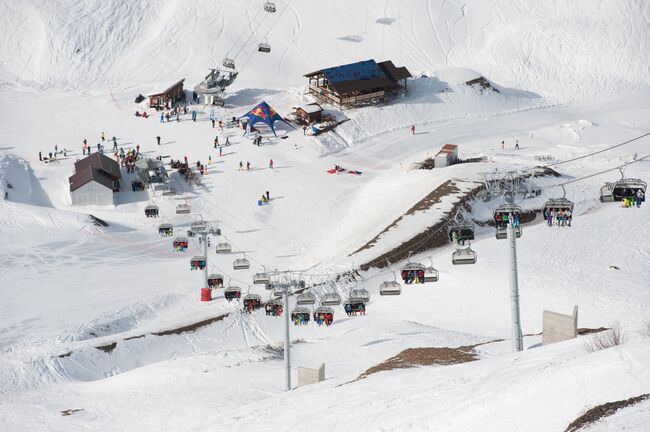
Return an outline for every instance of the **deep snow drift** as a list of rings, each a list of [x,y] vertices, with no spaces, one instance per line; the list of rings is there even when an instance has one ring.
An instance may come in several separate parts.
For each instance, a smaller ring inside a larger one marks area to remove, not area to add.
[[[650,318],[648,204],[633,209],[598,202],[600,186],[621,176],[614,170],[566,186],[566,197],[576,203],[572,228],[550,228],[540,221],[525,226],[518,248],[524,352],[511,355],[507,242],[494,240],[493,228],[477,224],[476,266],[452,266],[450,244],[411,257],[440,270],[439,283],[403,287],[400,297],[379,297],[378,286],[404,263],[360,273],[357,283],[335,277],[387,252],[442,218],[461,193],[444,197],[429,208],[403,214],[450,178],[468,190],[494,169],[528,169],[548,160],[560,161],[587,155],[650,132],[648,7],[643,1],[512,4],[498,1],[330,2],[326,9],[309,2],[277,2],[276,14],[263,14],[261,2],[108,2],[77,1],[1,3],[0,13],[6,39],[0,48],[0,96],[11,103],[0,105],[0,191],[9,198],[0,205],[0,288],[0,430],[284,430],[297,428],[344,430],[562,430],[588,407],[649,392],[650,346],[643,323]],[[198,119],[160,124],[157,118],[135,118],[133,98],[184,78],[190,88],[228,53],[242,69],[223,108],[215,109],[220,119],[240,115],[264,99],[285,116],[293,105],[305,102],[303,74],[320,68],[369,58],[388,59],[418,75],[392,104],[351,110],[328,109],[351,120],[317,139],[288,128],[286,136],[257,148],[235,128],[220,133],[207,121],[212,108],[198,105]],[[157,236],[157,224],[168,221],[182,234],[198,216],[217,221],[235,253],[216,256],[212,237],[209,270],[225,274],[228,283],[269,299],[269,293],[251,283],[255,271],[292,270],[309,284],[324,283],[315,292],[335,291],[345,298],[351,289],[363,286],[372,293],[366,316],[349,317],[337,306],[332,327],[291,326],[294,386],[297,366],[326,365],[326,382],[284,393],[281,319],[242,312],[240,302],[227,303],[219,291],[210,304],[198,301],[203,275],[189,270],[189,258],[203,249],[192,239],[188,253],[173,252],[170,239]],[[110,207],[71,207],[67,183],[85,137],[94,147],[103,131],[126,150],[139,145],[144,156],[212,161],[198,188],[172,174],[177,197],[129,190],[132,175],[123,171],[123,189]],[[541,196],[517,202],[526,209],[539,209],[547,198],[562,196],[558,184],[630,163],[624,175],[649,180],[650,162],[637,160],[650,152],[647,137],[605,152],[554,167],[562,177],[536,177]],[[593,353],[584,350],[585,338],[541,348],[541,316],[544,309],[567,313],[578,304],[580,327],[595,328],[620,322],[627,339],[624,345]],[[407,348],[464,346],[480,343],[477,362],[382,372],[352,383],[363,371]],[[445,142],[459,144],[462,158],[484,157],[484,162],[417,171],[413,165],[436,153]],[[643,430],[650,419],[647,401],[599,423],[593,430]],[[472,218],[487,221],[498,201],[473,203]],[[501,92],[481,92],[462,83],[483,75]],[[55,145],[68,151],[54,163],[39,162],[38,152],[49,153]],[[153,202],[161,208],[160,220],[145,219],[143,209]],[[245,253],[252,269],[234,272],[232,262]],[[211,146],[216,135],[233,143],[221,155]],[[359,175],[326,173],[336,164],[363,172]],[[268,189],[273,199],[269,205],[257,206],[257,198]],[[190,203],[192,215],[176,215],[176,204]],[[267,56],[256,51],[261,40],[274,47]],[[109,227],[94,226],[88,213],[109,222]],[[210,323],[189,331],[182,328],[205,320]],[[252,170],[240,172],[239,162],[251,162]],[[377,236],[372,247],[353,253]]]

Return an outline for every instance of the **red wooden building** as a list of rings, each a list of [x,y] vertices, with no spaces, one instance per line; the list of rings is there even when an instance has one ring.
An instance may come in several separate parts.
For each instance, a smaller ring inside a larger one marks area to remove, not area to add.
[[[185,79],[182,79],[174,84],[164,91],[159,93],[148,95],[149,101],[148,103],[151,108],[161,109],[167,108],[171,108],[175,103],[184,100],[184,89],[183,84]]]

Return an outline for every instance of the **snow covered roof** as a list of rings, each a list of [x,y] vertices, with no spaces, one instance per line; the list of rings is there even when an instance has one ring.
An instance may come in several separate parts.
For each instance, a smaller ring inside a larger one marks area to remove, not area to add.
[[[315,103],[310,103],[312,104],[303,105],[299,105],[294,108],[296,109],[300,109],[309,114],[311,114],[323,111],[323,109],[320,105]]]

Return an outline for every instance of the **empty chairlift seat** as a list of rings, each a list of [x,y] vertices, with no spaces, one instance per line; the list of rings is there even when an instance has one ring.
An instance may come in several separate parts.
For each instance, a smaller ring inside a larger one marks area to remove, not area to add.
[[[271,52],[271,48],[270,44],[266,43],[260,43],[258,46],[258,51],[261,52],[265,53],[269,53]]]
[[[267,273],[263,272],[264,273],[255,273],[253,277],[253,282],[254,284],[258,284],[265,285],[269,283],[269,277]]]
[[[191,207],[188,205],[190,204],[180,204],[176,206],[176,213],[179,214],[189,214],[191,211]]]
[[[178,237],[173,240],[173,248],[174,250],[179,252],[183,252],[187,250],[189,246],[189,242],[187,238],[183,237]]]
[[[381,295],[383,296],[390,295],[401,295],[401,286],[398,282],[394,281],[385,281],[380,284],[379,290]]]
[[[335,293],[325,293],[322,297],[320,302],[321,306],[337,306],[341,304],[341,298],[339,294]]]
[[[241,291],[238,287],[230,286],[224,292],[224,296],[227,301],[231,301],[233,300],[240,299],[241,297]]]
[[[366,303],[369,301],[370,296],[369,292],[365,289],[353,289],[350,293],[350,300],[359,302]]]
[[[191,223],[190,227],[190,231],[195,235],[201,234],[207,231],[208,229],[208,225],[206,221],[196,221]]]
[[[191,270],[201,270],[205,269],[206,264],[205,257],[203,256],[193,256],[190,261],[191,266]]]
[[[475,264],[477,260],[477,256],[476,252],[469,247],[465,248],[460,248],[456,250],[456,251],[452,253],[452,264],[454,265],[471,264]]]
[[[173,236],[173,225],[169,223],[164,223],[160,225],[159,224],[158,231],[160,236],[164,237],[168,237]]]
[[[241,270],[250,268],[250,263],[248,259],[244,258],[239,258],[234,260],[233,265],[233,269],[236,270]]]
[[[154,205],[149,205],[145,207],[144,212],[146,217],[158,217],[159,215],[159,210],[158,206]]]
[[[219,274],[210,274],[208,277],[207,281],[209,289],[210,288],[222,288],[223,286],[224,280],[223,275]]]
[[[512,215],[515,234],[517,238],[521,237],[522,232],[520,224],[520,219],[522,211],[521,207],[509,204],[503,204],[494,211],[494,220],[496,228],[496,239],[506,239],[509,221]]]
[[[302,306],[305,305],[311,305],[315,304],[317,299],[315,295],[309,292],[304,292],[300,294],[299,294],[297,298],[297,304]]]
[[[216,247],[216,253],[219,254],[226,254],[231,253],[232,249],[230,244],[226,242],[222,242],[224,243],[218,243]]]

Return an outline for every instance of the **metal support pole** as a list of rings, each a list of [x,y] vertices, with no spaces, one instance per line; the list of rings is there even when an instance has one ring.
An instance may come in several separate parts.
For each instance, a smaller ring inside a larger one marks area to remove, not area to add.
[[[205,232],[201,234],[202,236],[204,248],[205,267],[204,270],[204,285],[206,289],[209,288],[208,283],[208,259],[207,238],[207,232]]]
[[[520,319],[519,294],[518,291],[518,276],[516,250],[516,239],[514,225],[514,218],[512,213],[509,218],[508,229],[508,237],[510,245],[510,277],[511,299],[512,336],[513,349],[515,352],[523,350],[523,343]]]
[[[290,314],[289,309],[288,288],[288,284],[283,284],[284,311],[283,312],[285,316],[285,330],[284,353],[284,357],[286,369],[286,381],[287,391],[291,391],[291,373],[290,350],[290,331],[289,316]]]

